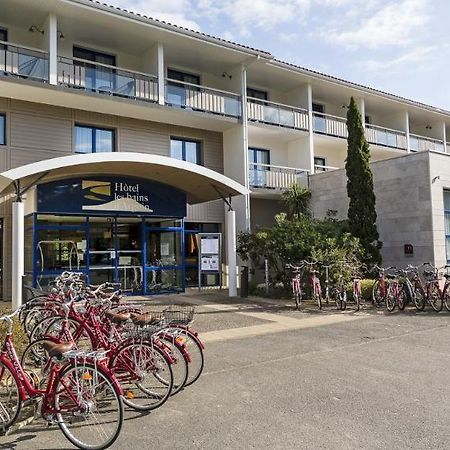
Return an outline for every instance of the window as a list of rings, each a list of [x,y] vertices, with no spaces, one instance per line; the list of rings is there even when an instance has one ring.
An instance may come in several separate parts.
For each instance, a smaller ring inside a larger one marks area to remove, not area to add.
[[[4,114],[0,114],[0,145],[6,145],[6,117]]]
[[[168,77],[169,79],[197,85],[200,85],[200,76],[192,74],[187,73],[173,69],[168,68]]]
[[[365,124],[370,124],[372,123],[371,118],[370,116],[366,115],[365,116]]]
[[[86,153],[109,152],[115,151],[115,131],[110,129],[100,128],[81,125],[75,125],[75,153]]]
[[[267,172],[271,169],[265,165],[270,165],[270,151],[265,149],[253,148],[248,148],[249,170],[249,182],[250,186],[263,188],[267,186]]]
[[[265,91],[249,87],[247,87],[247,96],[253,98],[261,100],[268,100],[268,93]]]
[[[315,112],[322,114],[325,112],[325,108],[324,105],[316,103],[312,103],[312,111]]]
[[[445,189],[443,193],[444,205],[444,209],[445,227],[446,249],[446,253],[447,263],[450,263],[450,191],[446,190]]]
[[[168,69],[167,73],[169,80],[176,80],[182,82],[181,84],[174,81],[168,81],[166,99],[167,103],[173,106],[186,107],[187,96],[187,87],[182,83],[187,83],[195,85],[200,85],[200,78],[198,75],[190,74],[176,70],[172,69]],[[190,86],[189,87],[189,91],[194,91],[200,89]]]
[[[75,61],[75,65],[83,65],[86,69],[85,81],[87,89],[111,91],[114,87],[115,79],[115,70],[107,67],[97,66],[94,64],[84,63]],[[116,59],[114,55],[99,52],[78,47],[73,47],[73,54],[74,58],[78,58],[96,63],[112,66],[116,66]]]
[[[316,103],[312,103],[313,119],[313,130],[316,132],[322,133],[326,133],[327,128],[326,119],[323,115],[325,113],[325,109],[324,105]]]
[[[0,41],[2,41],[7,42],[8,38],[7,34],[7,30],[2,28],[0,28]],[[6,49],[6,45],[4,44],[0,44],[0,50],[4,50]]]
[[[170,155],[174,158],[185,161],[197,164],[202,164],[201,155],[201,147],[200,142],[194,140],[190,140],[178,138],[171,138]]]
[[[315,170],[318,171],[325,171],[326,161],[327,160],[323,157],[314,157],[314,162]]]

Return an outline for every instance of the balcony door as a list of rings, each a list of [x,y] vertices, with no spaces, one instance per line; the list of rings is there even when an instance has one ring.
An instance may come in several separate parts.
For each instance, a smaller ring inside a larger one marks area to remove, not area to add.
[[[173,106],[186,107],[188,104],[188,98],[191,93],[198,92],[199,88],[190,85],[200,85],[200,76],[168,68],[167,73],[169,81],[167,83],[166,102]],[[181,82],[179,84],[175,81]],[[189,85],[184,84],[185,83],[189,83]]]
[[[322,133],[326,133],[326,120],[324,116],[325,112],[325,106],[321,104],[317,103],[312,103],[313,119],[313,130],[316,132]]]
[[[87,63],[75,62],[76,65],[82,65],[85,69],[85,85],[86,89],[97,91],[114,92],[115,88],[115,69],[97,65],[98,63],[110,66],[116,66],[116,57],[113,55],[73,46],[73,57],[93,62],[91,64]]]
[[[250,186],[257,187],[265,187],[267,184],[267,173],[270,169],[270,151],[265,149],[253,148],[248,148],[249,168],[249,182]]]

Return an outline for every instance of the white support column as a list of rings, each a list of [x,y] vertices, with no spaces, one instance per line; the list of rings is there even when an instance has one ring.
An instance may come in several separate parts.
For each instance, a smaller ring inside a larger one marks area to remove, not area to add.
[[[410,132],[409,115],[408,111],[405,111],[405,124],[406,140],[406,144],[408,154],[411,150],[410,149]]]
[[[444,120],[442,123],[442,133],[444,148],[444,152],[447,153],[447,145],[446,128],[446,124]]]
[[[365,115],[366,117],[365,110],[365,102],[364,98],[359,98],[358,101],[358,106],[360,111],[362,122],[363,128],[365,129],[366,122]]]
[[[21,202],[13,202],[12,205],[12,306],[13,310],[22,305],[22,278],[24,274],[24,204]]]
[[[307,94],[308,98],[307,105],[308,112],[309,132],[309,154],[310,166],[308,169],[310,170],[310,174],[314,174],[315,169],[314,164],[314,142],[313,119],[313,114],[312,107],[313,101],[312,90],[312,86],[308,83],[307,90]]]
[[[165,72],[164,53],[164,49],[163,44],[159,43],[157,45],[157,64],[158,74],[157,72],[158,78],[158,102],[161,106],[165,104]]]
[[[45,29],[46,35],[46,45],[49,56],[49,83],[53,85],[58,85],[58,39],[57,18],[56,14],[52,13],[48,16]]]
[[[226,238],[227,242],[227,251],[228,273],[228,277],[229,297],[233,297],[237,296],[237,268],[236,245],[236,219],[234,210],[229,210],[226,214],[226,218],[227,234]]]

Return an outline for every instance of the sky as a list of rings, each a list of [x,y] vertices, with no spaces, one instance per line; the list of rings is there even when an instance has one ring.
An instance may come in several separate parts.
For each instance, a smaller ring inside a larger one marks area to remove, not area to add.
[[[432,105],[450,110],[450,92],[447,81],[450,74],[450,0],[102,0],[113,5],[249,46],[268,51],[278,59]]]

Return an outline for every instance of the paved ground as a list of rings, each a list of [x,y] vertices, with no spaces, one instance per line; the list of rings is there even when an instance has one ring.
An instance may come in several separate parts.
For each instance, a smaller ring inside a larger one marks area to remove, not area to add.
[[[275,304],[255,300],[230,302],[213,293],[196,296],[177,296],[174,300],[195,302],[199,305],[195,324],[207,343],[205,372],[198,382],[168,401],[161,409],[145,416],[127,410],[124,429],[114,449],[131,449],[153,448],[164,449],[249,449],[256,448],[285,449],[309,448],[346,449],[433,449],[450,447],[450,346],[450,314],[416,313],[411,310],[405,313],[387,314],[370,310],[338,313],[330,307],[326,312],[318,312],[311,308],[306,312],[294,312],[282,302]],[[13,434],[0,438],[0,448],[29,449],[62,449],[71,448],[56,428],[46,428],[42,422],[34,422]],[[158,302],[173,301],[159,297]]]

